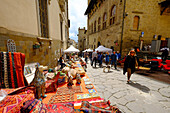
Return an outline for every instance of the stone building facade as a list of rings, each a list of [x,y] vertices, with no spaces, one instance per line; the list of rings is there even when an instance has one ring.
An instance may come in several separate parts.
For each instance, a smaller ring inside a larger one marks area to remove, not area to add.
[[[87,39],[88,41],[88,46],[92,48],[96,48],[100,45],[104,45],[106,47],[111,48],[117,51],[121,50],[123,54],[128,52],[130,48],[140,47],[141,44],[146,45],[150,45],[152,40],[157,40],[159,36],[163,37],[160,39],[163,39],[170,38],[170,21],[169,23],[170,17],[170,7],[169,0],[88,0],[88,6],[85,13],[88,17],[87,23],[88,33]],[[142,32],[143,33],[144,33],[143,37],[141,37]],[[124,25],[122,24],[123,22],[124,20]],[[122,29],[123,26],[123,31]]]
[[[69,48],[72,44],[75,48],[78,48],[77,43],[75,40],[71,39],[69,39],[68,42],[68,46]]]
[[[67,48],[67,42],[69,35],[69,30],[68,7],[68,0],[0,0],[0,51],[8,51],[7,44],[7,40],[10,39],[14,40],[14,41],[16,45],[16,51],[19,52],[25,53],[26,57],[26,63],[38,62],[43,65],[47,65],[52,66],[51,64],[59,57],[62,50]],[[35,49],[35,45],[39,45],[39,47]]]
[[[78,30],[78,33],[80,33],[76,36],[78,36],[78,48],[81,52],[82,51],[88,48],[87,43],[87,30],[84,28],[86,27],[82,28],[83,29],[79,28]]]

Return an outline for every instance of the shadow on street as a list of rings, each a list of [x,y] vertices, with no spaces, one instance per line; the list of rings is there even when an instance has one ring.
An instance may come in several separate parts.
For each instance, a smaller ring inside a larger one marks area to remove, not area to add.
[[[150,89],[147,87],[138,83],[131,82],[127,84],[130,85],[134,87],[139,89],[140,90],[146,93],[149,93]]]

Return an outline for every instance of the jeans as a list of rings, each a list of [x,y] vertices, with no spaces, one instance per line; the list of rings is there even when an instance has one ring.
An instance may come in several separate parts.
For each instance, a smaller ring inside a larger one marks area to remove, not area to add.
[[[99,65],[101,68],[102,64],[102,60],[99,60]]]
[[[117,62],[115,61],[111,61],[111,65],[115,64],[114,65],[115,69],[117,69]]]
[[[96,66],[97,60],[95,56],[92,61],[91,67],[92,65],[93,67],[93,62],[95,62],[95,68]]]
[[[86,56],[85,59],[86,65],[87,63],[88,58]]]

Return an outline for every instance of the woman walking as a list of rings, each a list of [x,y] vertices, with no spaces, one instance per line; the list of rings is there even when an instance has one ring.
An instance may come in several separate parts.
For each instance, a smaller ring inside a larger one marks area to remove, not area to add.
[[[123,72],[124,76],[127,71],[127,80],[128,78],[127,83],[131,82],[130,81],[131,73],[132,75],[135,71],[135,66],[139,66],[138,65],[136,54],[134,50],[131,50],[128,55],[125,61],[124,66]]]

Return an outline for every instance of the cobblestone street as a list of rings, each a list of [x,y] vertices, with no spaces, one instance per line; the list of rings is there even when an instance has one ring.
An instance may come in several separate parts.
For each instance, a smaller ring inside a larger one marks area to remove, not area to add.
[[[132,83],[128,84],[127,85],[127,80],[125,75],[123,75],[123,70],[119,67],[118,70],[113,69],[109,70],[112,72],[107,73],[107,69],[106,68],[106,73],[103,72],[103,68],[99,68],[97,65],[97,68],[92,68],[90,64],[88,64],[87,73],[94,85],[97,91],[101,97],[107,100],[110,100],[112,104],[117,106],[122,112],[127,113],[170,113],[170,84],[168,84],[154,80],[150,78],[147,78],[143,76],[137,74],[133,74],[131,77]]]

